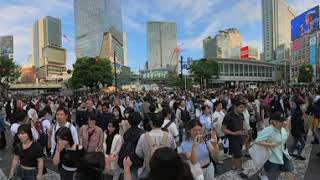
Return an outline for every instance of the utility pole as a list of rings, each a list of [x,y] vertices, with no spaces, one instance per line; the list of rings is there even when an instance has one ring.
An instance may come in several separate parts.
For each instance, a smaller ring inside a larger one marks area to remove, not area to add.
[[[115,80],[115,92],[117,95],[117,87],[118,89],[117,84],[118,86],[117,81],[117,73],[116,60],[116,51],[114,51],[114,66],[115,76],[114,74]]]
[[[181,70],[180,75],[180,79],[181,89],[183,89],[183,82],[182,84],[183,80],[183,56],[181,56],[180,62]]]

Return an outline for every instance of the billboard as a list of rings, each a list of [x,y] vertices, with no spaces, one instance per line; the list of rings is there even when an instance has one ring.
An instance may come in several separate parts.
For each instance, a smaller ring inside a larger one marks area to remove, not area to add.
[[[3,57],[7,59],[12,59],[13,57],[13,36],[0,36],[0,57]]]
[[[249,57],[249,47],[247,46],[245,46],[240,49],[240,53],[241,55],[240,54],[241,59],[248,59]]]
[[[319,6],[317,6],[303,13],[295,18],[291,21],[291,40],[293,41],[300,37],[304,36],[306,34],[312,33],[318,30],[319,30]]]

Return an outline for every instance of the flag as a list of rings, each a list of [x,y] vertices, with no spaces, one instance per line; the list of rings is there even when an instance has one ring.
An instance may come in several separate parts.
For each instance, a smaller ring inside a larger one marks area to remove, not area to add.
[[[70,40],[67,36],[68,35],[63,34],[63,39],[68,43],[72,42]]]

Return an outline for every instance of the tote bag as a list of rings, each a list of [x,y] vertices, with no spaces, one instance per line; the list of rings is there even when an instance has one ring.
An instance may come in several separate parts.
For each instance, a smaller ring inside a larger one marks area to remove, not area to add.
[[[257,144],[253,144],[251,148],[249,149],[249,153],[251,157],[254,162],[256,167],[262,167],[269,158],[270,157],[270,153],[268,149],[265,147]]]

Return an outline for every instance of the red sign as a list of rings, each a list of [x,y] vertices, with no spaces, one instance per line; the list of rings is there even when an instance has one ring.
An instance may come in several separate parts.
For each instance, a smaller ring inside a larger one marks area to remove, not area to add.
[[[241,59],[248,59],[249,57],[249,47],[247,46],[245,46],[241,48],[240,51]]]

